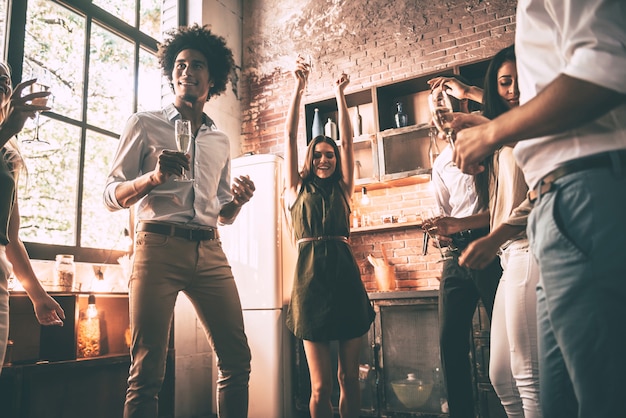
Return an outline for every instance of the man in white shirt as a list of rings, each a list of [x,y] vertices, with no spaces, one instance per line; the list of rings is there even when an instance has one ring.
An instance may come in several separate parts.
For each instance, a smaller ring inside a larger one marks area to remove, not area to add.
[[[217,225],[232,223],[243,205],[252,197],[255,184],[246,176],[238,177],[230,187],[230,141],[203,111],[203,107],[212,95],[218,95],[224,91],[234,66],[233,56],[224,39],[215,35],[208,29],[195,25],[172,32],[160,48],[159,59],[164,75],[170,80],[175,96],[174,103],[159,111],[141,112],[130,117],[121,136],[119,146],[105,188],[104,203],[111,211],[135,206],[138,221],[132,274],[130,280],[131,366],[123,418],[154,418],[158,416],[158,394],[163,383],[172,316],[177,295],[182,291],[191,301],[218,358],[218,414],[220,418],[246,418],[248,408],[248,386],[251,356],[244,329],[241,305],[231,269],[220,243]],[[179,119],[191,120],[192,146],[188,156],[176,150],[174,123]],[[194,181],[179,182],[183,168]]]
[[[541,277],[538,290],[538,307],[542,415],[548,417],[602,418],[624,416],[622,388],[626,369],[626,327],[621,323],[626,316],[626,258],[623,253],[626,246],[626,51],[626,3],[622,0],[520,0],[517,10],[516,50],[521,105],[488,123],[459,131],[456,139],[455,162],[464,172],[474,173],[480,170],[478,162],[504,144],[519,142],[515,148],[515,158],[524,172],[530,190],[529,197],[536,202],[529,220],[528,231],[534,253],[540,263]],[[460,117],[455,122],[457,129],[463,128],[464,119]]]
[[[463,173],[452,163],[452,149],[447,145],[434,162],[432,169],[432,184],[436,202],[444,217],[435,220],[432,224],[425,222],[425,226],[434,234],[440,236],[440,242],[451,243],[445,250],[449,259],[444,261],[440,282],[438,306],[440,335],[440,350],[447,391],[447,395],[450,418],[474,418],[474,386],[472,380],[471,362],[469,357],[473,317],[480,300],[491,320],[496,291],[502,271],[498,257],[481,270],[474,270],[459,266],[458,260],[461,253],[471,241],[486,235],[489,231],[489,215],[486,204],[480,203],[475,186],[474,177]],[[467,102],[464,101],[462,111],[467,112]],[[458,102],[455,98],[452,105],[456,108]]]

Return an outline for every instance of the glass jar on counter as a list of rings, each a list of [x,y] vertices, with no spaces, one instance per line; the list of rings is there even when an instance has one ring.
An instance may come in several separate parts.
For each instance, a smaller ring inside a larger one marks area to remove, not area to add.
[[[53,291],[71,291],[73,290],[76,273],[76,268],[73,255],[67,254],[58,254],[56,257],[53,276]]]

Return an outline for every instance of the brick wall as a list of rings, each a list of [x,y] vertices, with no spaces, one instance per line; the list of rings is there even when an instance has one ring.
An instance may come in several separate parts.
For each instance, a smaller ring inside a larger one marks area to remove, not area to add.
[[[361,270],[362,278],[368,291],[378,291],[379,287],[375,279],[374,268],[366,257],[370,255],[383,260],[383,246],[388,262],[394,266],[396,279],[391,290],[427,290],[437,288],[442,264],[437,262],[440,257],[436,249],[429,247],[427,256],[422,256],[423,234],[419,226],[412,225],[420,219],[419,207],[432,205],[434,201],[429,189],[430,183],[408,186],[368,191],[370,202],[367,206],[359,205],[361,193],[355,193],[353,208],[370,217],[373,226],[382,225],[382,215],[405,216],[408,227],[403,223],[392,224],[392,229],[377,231],[361,231],[353,232],[350,239],[353,251]]]
[[[297,53],[311,54],[314,64],[304,102],[308,103],[332,96],[332,84],[343,70],[351,75],[351,82],[346,93],[445,69],[452,66],[486,59],[502,48],[514,42],[515,0],[466,0],[439,2],[427,0],[350,0],[329,2],[321,0],[294,0],[287,2],[276,0],[247,1],[244,8],[244,67],[242,71],[242,100],[243,122],[241,136],[242,152],[283,154],[284,125],[293,86],[291,71]],[[436,262],[439,256],[433,248],[426,257],[421,256],[422,234],[418,228],[401,228],[382,232],[360,232],[352,236],[351,241],[367,290],[377,290],[372,267],[366,258],[368,254],[382,258],[380,244],[385,243],[389,260],[396,268],[396,290],[426,289],[436,287],[441,265]],[[367,209],[372,220],[379,223],[382,214],[399,215],[401,210],[411,220],[419,211],[420,206],[433,204],[427,183],[372,191],[368,193],[372,201]],[[299,131],[300,156],[304,156],[305,138],[304,114],[302,110]],[[361,193],[355,193],[355,201],[358,205]]]

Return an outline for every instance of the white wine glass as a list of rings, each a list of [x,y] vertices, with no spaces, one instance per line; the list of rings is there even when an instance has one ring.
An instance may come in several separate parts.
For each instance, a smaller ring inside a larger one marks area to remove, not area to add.
[[[313,64],[312,60],[312,56],[308,53],[305,57],[299,54],[298,58],[307,69],[308,71],[304,74],[303,75],[305,79],[304,91],[304,95],[308,93],[308,79],[311,73]]]
[[[454,131],[452,128],[452,122],[454,118],[453,109],[450,98],[443,88],[436,88],[429,94],[429,104],[433,121],[438,130],[446,136],[446,140],[454,150]]]
[[[451,260],[453,257],[444,253],[443,249],[441,248],[441,244],[437,236],[432,232],[437,229],[434,226],[434,222],[439,218],[443,217],[441,211],[434,208],[422,208],[421,211],[422,223],[422,227],[423,231],[427,234],[428,238],[433,241],[439,252],[440,256],[438,262],[442,262],[447,260]],[[428,240],[424,240],[424,246],[423,255],[426,255],[427,251]]]
[[[37,111],[35,114],[35,118],[34,122],[35,128],[34,136],[30,139],[23,140],[22,142],[29,143],[41,143],[49,145],[49,141],[40,139],[40,129],[41,125],[40,120],[40,116],[41,112]],[[43,81],[38,80],[30,85],[29,94],[44,92],[50,92],[50,84],[42,80]],[[48,106],[53,96],[49,95],[48,96],[35,98],[30,103],[35,106]]]
[[[191,121],[179,119],[175,121],[175,134],[177,147],[178,151],[184,154],[188,154],[190,152],[192,139],[191,130]],[[190,182],[194,180],[188,176],[186,171],[183,167],[181,175],[179,178],[175,178],[174,181],[183,182]]]

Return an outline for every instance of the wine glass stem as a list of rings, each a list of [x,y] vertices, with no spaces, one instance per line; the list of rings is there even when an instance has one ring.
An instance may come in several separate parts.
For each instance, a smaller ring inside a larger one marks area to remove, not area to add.
[[[40,119],[40,112],[36,112],[35,123],[35,136],[33,140],[38,142],[39,141],[39,137]]]
[[[446,136],[447,140],[450,145],[452,149],[453,151],[455,147],[455,146],[451,131],[450,132],[446,134]]]

